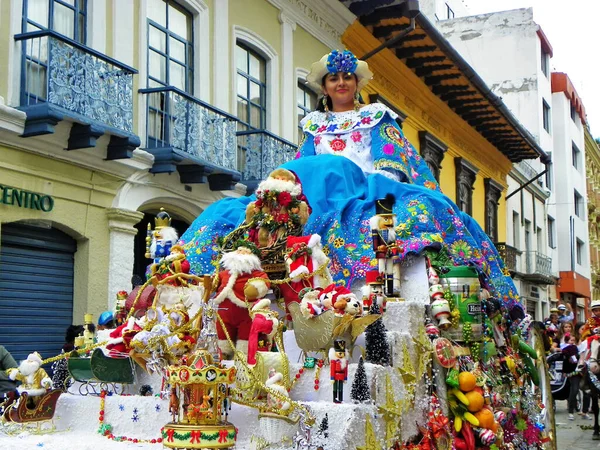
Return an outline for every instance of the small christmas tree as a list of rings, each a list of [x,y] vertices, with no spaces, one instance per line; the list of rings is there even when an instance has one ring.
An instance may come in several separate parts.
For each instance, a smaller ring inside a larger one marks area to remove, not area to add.
[[[367,327],[365,331],[366,357],[366,361],[376,364],[386,366],[390,364],[390,352],[389,345],[387,341],[387,331],[381,317],[379,319]],[[374,301],[369,314],[380,314],[379,305]]]
[[[370,390],[367,379],[366,372],[364,366],[364,362],[362,356],[361,356],[354,378],[352,386],[350,395],[352,400],[362,403],[367,402],[371,399]]]
[[[324,438],[328,438],[328,414],[326,413],[319,427],[318,434],[323,436]]]
[[[69,385],[68,381],[70,377],[67,366],[68,364],[66,359],[59,359],[52,364],[52,369],[53,373],[52,378],[52,385],[54,389],[59,389],[63,391],[63,392],[67,392]]]

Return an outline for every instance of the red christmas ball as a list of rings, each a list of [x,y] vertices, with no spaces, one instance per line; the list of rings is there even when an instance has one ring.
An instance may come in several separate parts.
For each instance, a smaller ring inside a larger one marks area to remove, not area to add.
[[[159,443],[160,443],[164,440],[162,438],[158,438],[157,441]]]

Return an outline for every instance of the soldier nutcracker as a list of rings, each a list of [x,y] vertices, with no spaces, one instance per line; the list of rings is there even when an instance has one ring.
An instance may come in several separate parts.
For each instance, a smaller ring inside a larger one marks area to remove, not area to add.
[[[336,339],[334,342],[334,346],[329,350],[330,368],[330,377],[333,382],[333,399],[334,403],[343,403],[343,385],[347,380],[349,355],[345,348],[347,343],[342,339]]]
[[[366,285],[363,293],[363,308],[365,312],[369,312],[374,302],[376,302],[382,312],[385,312],[386,306],[386,298],[383,292],[384,279],[382,274],[377,270],[373,270],[366,273]]]
[[[396,242],[396,235],[395,231],[396,221],[396,217],[393,211],[395,199],[392,194],[388,194],[384,199],[380,199],[376,201],[376,215],[371,218],[370,222],[373,246],[378,263],[379,272],[383,274],[385,283],[384,288],[384,294],[389,297],[399,296],[399,290],[400,278],[399,251]]]

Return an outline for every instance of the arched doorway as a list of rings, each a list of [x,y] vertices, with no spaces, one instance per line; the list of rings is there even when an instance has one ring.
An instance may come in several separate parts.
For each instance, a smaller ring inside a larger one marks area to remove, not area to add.
[[[150,222],[152,229],[154,229],[154,219],[158,210],[155,211],[145,211],[143,219],[134,227],[138,230],[135,237],[134,250],[134,267],[132,281],[133,286],[144,283],[146,279],[145,273],[148,265],[151,261],[145,257],[146,249],[146,245],[147,227]],[[177,230],[178,236],[180,236],[189,228],[190,223],[175,215],[168,210],[171,217],[171,226]]]
[[[17,361],[25,359],[30,352],[37,351],[45,358],[60,354],[63,345],[66,328],[73,323],[73,310],[74,254],[77,249],[77,243],[73,238],[56,228],[35,226],[18,222],[2,224],[0,246],[0,343],[6,347]]]

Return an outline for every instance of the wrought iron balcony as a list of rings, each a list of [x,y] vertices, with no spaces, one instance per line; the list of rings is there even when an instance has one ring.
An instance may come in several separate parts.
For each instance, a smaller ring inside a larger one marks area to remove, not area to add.
[[[67,150],[94,147],[98,138],[107,132],[111,136],[107,159],[128,158],[141,141],[133,132],[133,76],[136,70],[111,58],[51,30],[23,33],[14,37],[22,43],[21,109],[28,113],[23,137],[52,133],[60,120],[69,119],[73,122]]]
[[[238,132],[239,169],[242,174],[242,180],[252,191],[259,182],[267,177],[269,173],[280,165],[295,158],[297,151],[297,146],[292,143],[281,138],[266,130],[249,130]]]
[[[237,145],[236,136],[237,118],[214,107],[172,86],[157,88],[140,89],[139,92],[145,95],[147,100],[147,133],[146,149],[156,157],[151,173],[170,173],[178,170],[181,183],[209,183],[211,189],[216,190],[232,189],[241,176],[237,168]]]
[[[527,279],[531,279],[540,282],[546,281],[551,285],[554,281],[552,271],[552,258],[551,258],[536,251],[526,251],[526,272],[524,276]]]
[[[521,252],[517,249],[503,242],[499,242],[494,244],[500,256],[504,262],[505,267],[512,273],[514,273],[518,271],[517,259]]]

